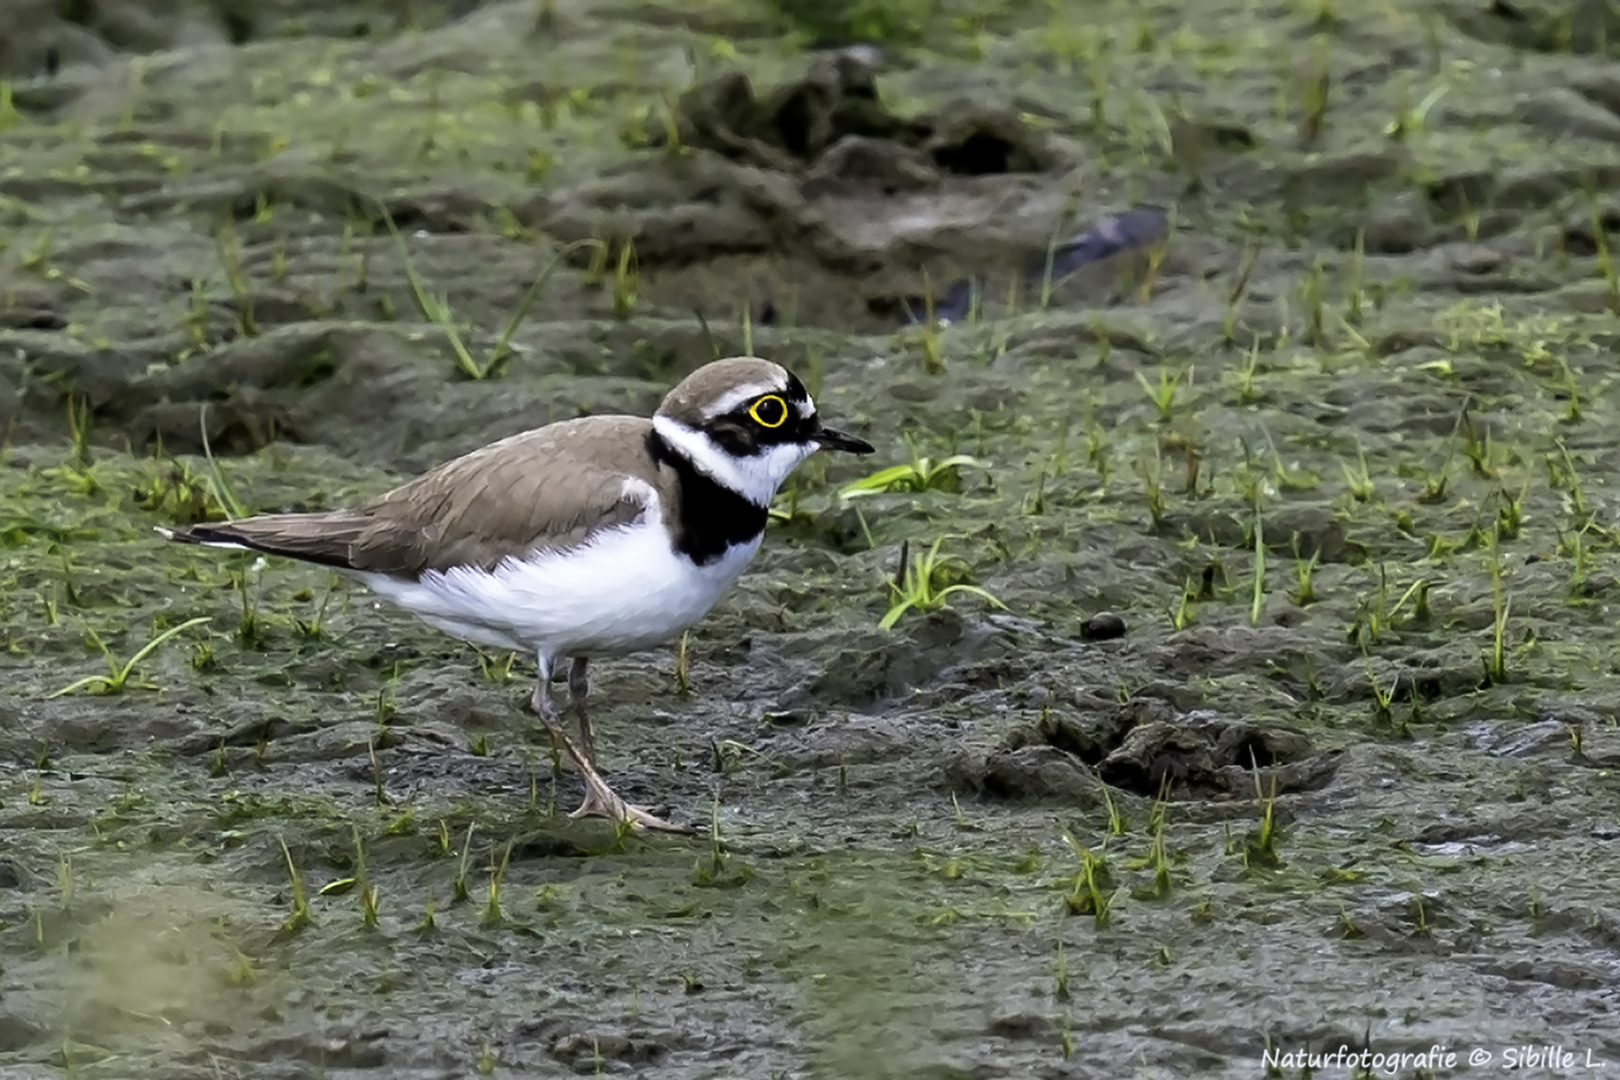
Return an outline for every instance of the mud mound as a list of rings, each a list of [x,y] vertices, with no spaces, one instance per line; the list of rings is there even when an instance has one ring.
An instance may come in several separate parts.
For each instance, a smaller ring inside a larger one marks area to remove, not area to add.
[[[1139,796],[1190,799],[1253,797],[1258,776],[1262,790],[1286,793],[1318,789],[1333,779],[1338,754],[1316,750],[1311,737],[1297,728],[1222,718],[1207,711],[1180,713],[1165,701],[1141,697],[1123,704],[1080,713],[1053,709],[1034,725],[1010,732],[1002,747],[981,758],[961,757],[947,767],[947,778],[958,789],[1014,800],[1047,800],[1093,808],[1101,802],[1099,783]]]
[[[862,53],[851,51],[815,60],[805,78],[773,88],[762,98],[756,98],[749,76],[741,72],[726,73],[685,93],[678,103],[677,133],[682,144],[713,150],[731,159],[791,173],[809,171],[810,191],[836,190],[848,185],[869,187],[886,194],[937,185],[942,175],[980,176],[1047,171],[1063,163],[1046,139],[1011,112],[960,102],[934,113],[902,119],[880,103],[875,71]],[[656,133],[651,145],[667,145],[667,134]]]
[[[977,260],[1016,259],[1035,250],[1035,232],[1024,225],[1018,238],[997,243],[984,211],[994,201],[1003,212],[1020,176],[1056,172],[1073,164],[1046,134],[1024,122],[1013,110],[962,101],[914,118],[895,115],[879,99],[875,71],[863,52],[851,50],[816,59],[805,76],[757,96],[746,73],[726,72],[685,92],[677,104],[674,142],[663,129],[653,132],[647,145],[679,152],[674,158],[644,160],[564,197],[540,199],[519,211],[524,219],[566,238],[607,237],[632,245],[640,266],[681,269],[727,256],[771,254],[776,262],[767,281],[801,286],[763,293],[753,304],[763,324],[776,324],[786,303],[799,322],[873,330],[904,307],[868,284],[898,269],[911,275],[946,250],[968,251],[961,224],[971,215]],[[1059,276],[1126,246],[1115,225],[1106,224],[1063,248]],[[961,204],[948,216],[893,197],[943,196]],[[1129,222],[1130,243],[1140,244],[1147,227]]]

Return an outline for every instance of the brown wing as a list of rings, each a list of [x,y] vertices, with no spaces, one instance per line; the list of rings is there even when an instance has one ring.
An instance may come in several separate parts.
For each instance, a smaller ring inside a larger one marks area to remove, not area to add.
[[[315,514],[264,515],[229,524],[201,525],[175,533],[173,539],[196,543],[235,543],[251,549],[341,568],[416,577],[427,571],[469,565],[491,570],[504,558],[541,550],[566,550],[584,543],[595,531],[633,522],[647,509],[643,495],[626,490],[626,474],[652,480],[657,470],[647,450],[648,420],[629,417],[596,417],[554,424],[501,441],[450,462],[358,508]]]

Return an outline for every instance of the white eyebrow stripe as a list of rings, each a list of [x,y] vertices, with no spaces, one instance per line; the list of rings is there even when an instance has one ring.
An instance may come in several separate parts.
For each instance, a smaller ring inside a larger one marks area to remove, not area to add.
[[[744,403],[766,394],[776,394],[786,399],[786,389],[776,381],[749,384],[735,388],[730,392],[717,400],[706,413],[706,419],[712,419],[726,414]]]

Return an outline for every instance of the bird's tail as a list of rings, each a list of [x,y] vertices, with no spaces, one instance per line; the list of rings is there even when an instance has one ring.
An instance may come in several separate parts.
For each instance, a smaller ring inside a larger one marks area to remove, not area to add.
[[[263,515],[228,523],[199,524],[180,529],[157,529],[170,541],[208,546],[249,550],[292,558],[340,569],[355,569],[351,560],[352,548],[370,522],[366,516],[347,511],[324,513]]]

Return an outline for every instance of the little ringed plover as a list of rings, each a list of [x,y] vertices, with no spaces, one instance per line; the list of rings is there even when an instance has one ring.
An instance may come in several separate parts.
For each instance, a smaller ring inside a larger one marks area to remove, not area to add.
[[[588,659],[625,654],[666,643],[700,620],[736,581],[760,547],[772,498],[789,473],[819,449],[872,453],[871,444],[823,425],[801,380],[764,358],[740,357],[714,361],[692,373],[667,394],[651,419],[605,414],[558,422],[507,438],[460,457],[358,507],[315,513],[274,514],[162,532],[171,540],[285,556],[340,570],[428,624],[464,641],[535,655],[540,675],[531,701],[543,724],[584,777],[585,797],[572,816],[601,815],[641,828],[686,831],[620,799],[598,773],[586,704]],[[548,689],[553,669],[569,658],[568,687],[580,734],[577,742],[562,728]]]

